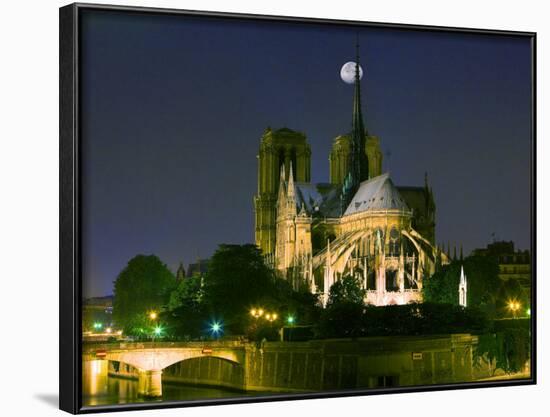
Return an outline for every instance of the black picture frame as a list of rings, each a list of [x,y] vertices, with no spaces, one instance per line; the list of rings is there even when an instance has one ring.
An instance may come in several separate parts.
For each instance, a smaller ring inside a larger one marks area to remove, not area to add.
[[[340,397],[477,388],[486,388],[537,384],[536,327],[537,319],[536,258],[536,33],[526,32],[415,25],[278,16],[196,11],[184,10],[75,3],[59,8],[60,88],[60,246],[59,295],[60,299],[59,380],[59,408],[72,414],[96,412],[135,410],[272,401]],[[463,383],[374,389],[361,389],[309,393],[183,401],[170,401],[86,407],[82,407],[81,318],[82,297],[81,292],[81,252],[80,243],[82,232],[80,219],[82,179],[80,169],[81,150],[80,146],[79,65],[79,47],[81,39],[79,20],[82,10],[96,10],[121,12],[131,14],[139,13],[190,16],[202,16],[211,18],[267,21],[280,21],[289,23],[349,26],[364,26],[440,32],[458,32],[474,34],[486,34],[529,38],[531,42],[532,93],[531,138],[531,230],[532,305],[531,326],[532,341],[531,346],[531,375],[530,379],[483,382],[469,382]]]

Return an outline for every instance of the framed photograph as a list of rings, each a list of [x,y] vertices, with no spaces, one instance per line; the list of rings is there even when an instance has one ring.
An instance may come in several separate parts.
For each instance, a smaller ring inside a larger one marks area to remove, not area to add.
[[[60,409],[77,413],[531,384],[536,383],[535,110],[535,33],[110,6],[72,3],[60,10]]]

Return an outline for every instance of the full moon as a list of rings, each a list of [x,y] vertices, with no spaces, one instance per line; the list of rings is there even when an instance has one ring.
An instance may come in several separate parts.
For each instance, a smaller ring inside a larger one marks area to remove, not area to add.
[[[345,83],[350,84],[354,84],[355,80],[355,69],[356,63],[352,61],[345,63],[342,67],[340,73],[341,78]],[[363,75],[363,71],[360,65],[359,66],[359,79],[361,79]]]

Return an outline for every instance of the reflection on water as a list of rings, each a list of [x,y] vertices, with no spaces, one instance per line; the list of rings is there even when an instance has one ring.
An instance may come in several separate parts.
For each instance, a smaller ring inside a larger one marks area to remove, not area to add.
[[[162,398],[153,400],[142,397],[138,395],[138,384],[137,380],[108,377],[108,361],[103,360],[83,361],[83,406],[119,404],[143,402],[150,401],[191,400],[215,398],[236,397],[244,395],[233,391],[215,388],[204,388],[184,386],[163,383],[163,394]]]

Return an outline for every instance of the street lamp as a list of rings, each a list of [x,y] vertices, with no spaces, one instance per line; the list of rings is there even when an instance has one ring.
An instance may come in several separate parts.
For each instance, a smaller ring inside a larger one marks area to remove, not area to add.
[[[261,308],[253,308],[250,310],[250,314],[256,319],[257,319],[263,315],[264,314],[264,310]]]
[[[293,315],[289,315],[287,318],[287,323],[289,326],[288,341],[290,342],[292,339],[292,334],[293,326],[295,322],[295,318]],[[281,328],[281,341],[285,340],[284,339],[284,326],[282,330]]]
[[[514,300],[510,300],[507,306],[508,308],[512,313],[515,318],[517,314],[521,307],[521,305],[518,301]]]
[[[267,319],[270,323],[271,322],[275,321],[278,317],[279,316],[275,313],[268,313],[265,315],[266,321]]]
[[[210,330],[213,336],[217,338],[223,331],[223,328],[222,323],[215,321],[213,321],[210,326]]]
[[[153,311],[150,311],[148,315],[151,320],[156,320],[158,316],[157,312]]]

